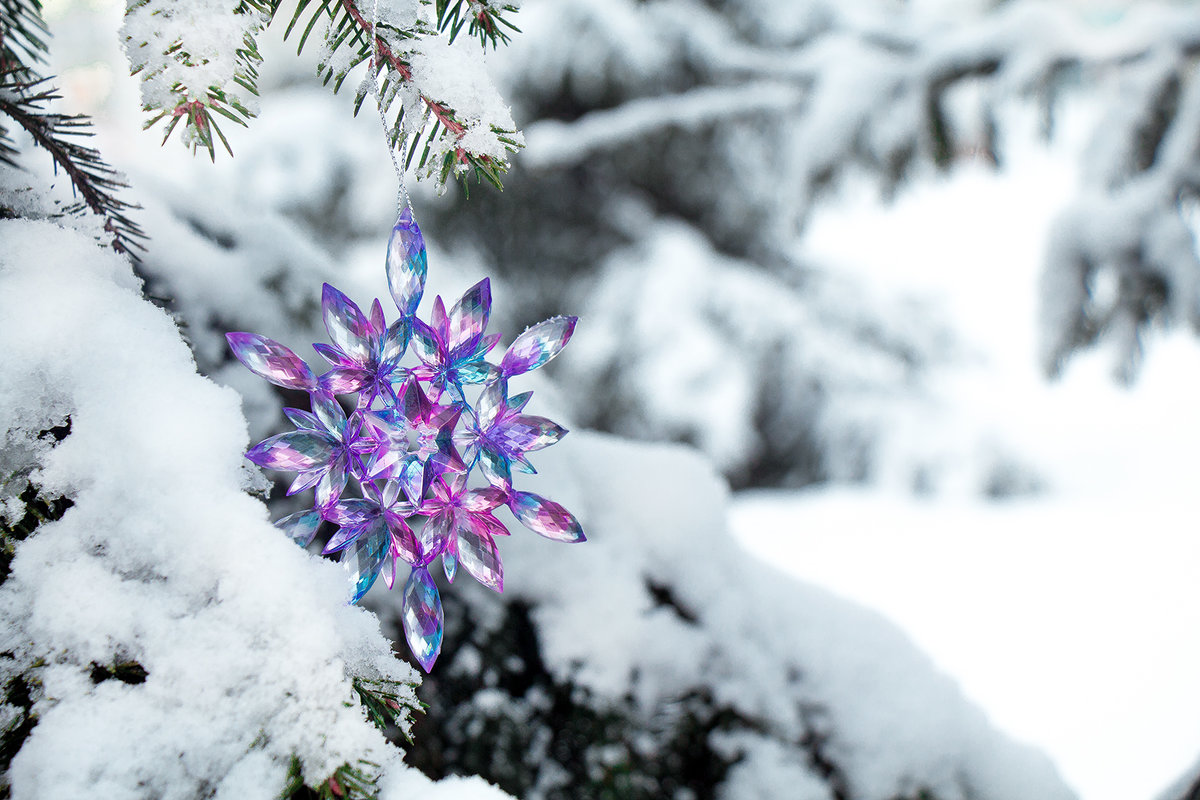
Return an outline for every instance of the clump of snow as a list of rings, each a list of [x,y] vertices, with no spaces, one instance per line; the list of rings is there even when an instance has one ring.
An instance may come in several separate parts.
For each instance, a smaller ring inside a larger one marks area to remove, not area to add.
[[[24,674],[40,686],[33,709],[37,724],[15,757],[8,775],[14,797],[98,795],[106,798],[266,797],[278,794],[292,756],[300,758],[307,782],[320,782],[341,765],[365,759],[381,765],[385,798],[430,790],[429,797],[502,797],[477,781],[436,787],[407,768],[360,708],[351,687],[352,676],[416,682],[412,669],[395,659],[372,614],[347,604],[347,578],[337,565],[311,558],[268,523],[266,508],[243,491],[242,454],[248,438],[237,395],[199,376],[171,318],[142,299],[128,263],[81,234],[46,221],[5,219],[0,227],[0,407],[6,427],[5,441],[45,424],[46,406],[70,415],[71,432],[57,447],[34,451],[32,479],[45,496],[67,495],[75,502],[60,521],[44,524],[18,547],[10,575],[0,589],[0,645],[7,675]],[[93,682],[93,668],[133,660],[147,671],[144,683]]]
[[[252,112],[257,110],[257,96],[234,79],[245,74],[246,60],[241,51],[262,32],[269,20],[266,14],[239,0],[128,0],[125,19],[121,31],[132,70],[143,73],[142,95],[145,108],[168,110],[183,102],[207,101],[211,93],[218,92]]]

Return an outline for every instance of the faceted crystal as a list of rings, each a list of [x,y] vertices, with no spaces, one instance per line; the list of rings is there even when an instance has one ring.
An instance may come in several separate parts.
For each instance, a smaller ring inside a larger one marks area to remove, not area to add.
[[[544,321],[528,328],[514,340],[503,357],[500,369],[505,376],[521,374],[540,367],[559,353],[571,338],[577,321],[576,317],[559,316]]]
[[[270,437],[249,450],[246,455],[247,459],[263,467],[288,471],[303,471],[327,463],[337,443],[327,434],[313,431],[299,430]]]
[[[322,551],[323,554],[333,553],[343,549],[365,535],[374,535],[381,522],[377,518],[367,523],[343,526],[329,539]]]
[[[428,673],[431,669],[440,651],[443,633],[443,613],[438,590],[427,570],[423,568],[413,568],[404,588],[403,607],[403,623],[408,645],[423,669]]]
[[[574,516],[559,504],[532,493],[514,491],[509,501],[509,508],[520,522],[531,530],[553,540],[571,543],[585,541],[585,537],[581,526]]]
[[[311,402],[315,415],[329,432],[340,435],[346,425],[347,417],[341,406],[333,396],[324,392],[317,392],[312,395]]]
[[[493,435],[493,440],[509,453],[517,454],[542,449],[558,442],[568,431],[550,420],[539,416],[519,415],[504,426]]]
[[[323,286],[322,301],[322,308],[325,326],[331,340],[336,347],[359,363],[366,362],[372,355],[372,326],[357,305],[344,294],[326,282]]]
[[[381,528],[374,528],[366,535],[360,537],[344,550],[340,563],[348,572],[354,593],[350,603],[356,603],[366,594],[377,578],[384,560],[389,554],[389,541]]]
[[[456,574],[457,566],[457,558],[455,552],[456,546],[451,546],[442,552],[442,566],[448,582],[453,583]]]
[[[411,317],[416,311],[422,296],[427,272],[427,253],[423,236],[412,215],[411,208],[406,207],[401,213],[395,225],[389,241],[386,262],[386,271],[390,292],[402,316]]]
[[[502,565],[496,545],[490,535],[472,526],[459,529],[456,546],[459,563],[480,583],[498,592],[502,592],[503,586]]]
[[[511,484],[511,469],[509,460],[497,450],[486,446],[480,449],[479,458],[477,463],[487,480],[494,486],[507,489]]]
[[[313,539],[322,521],[320,513],[315,509],[295,513],[284,517],[276,521],[274,525],[285,533],[301,547],[307,547]]]
[[[448,315],[448,340],[445,345],[451,350],[483,334],[486,328],[492,302],[490,288],[490,279],[485,278],[467,290],[451,309]]]
[[[318,419],[314,414],[298,409],[286,407],[282,409],[285,416],[299,429],[304,429],[312,431],[324,431],[323,427]]]
[[[227,341],[236,358],[254,373],[274,384],[286,388],[310,391],[316,388],[317,382],[313,372],[303,360],[287,347],[266,337],[251,333],[234,332],[226,334]]]
[[[505,400],[507,393],[506,381],[501,377],[488,382],[484,387],[476,404],[476,412],[479,428],[486,429],[494,423],[501,408],[505,407]]]

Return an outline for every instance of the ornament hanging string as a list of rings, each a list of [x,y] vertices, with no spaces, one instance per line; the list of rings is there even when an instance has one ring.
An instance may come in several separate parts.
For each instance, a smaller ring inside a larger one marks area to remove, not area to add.
[[[366,81],[377,106],[386,143],[398,182],[397,205],[398,214],[407,208],[411,215],[412,207],[406,185],[405,172],[399,162],[389,129],[388,121],[377,78],[380,61],[380,38],[378,34],[379,12],[379,0],[373,0],[371,23],[371,56]]]

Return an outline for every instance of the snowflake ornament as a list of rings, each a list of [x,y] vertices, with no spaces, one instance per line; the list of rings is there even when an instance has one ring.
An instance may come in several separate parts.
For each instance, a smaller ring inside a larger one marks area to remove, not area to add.
[[[556,317],[530,327],[515,339],[496,365],[486,359],[501,337],[486,333],[492,300],[487,278],[470,288],[448,311],[440,296],[434,299],[428,323],[416,317],[427,275],[427,254],[423,238],[409,208],[404,208],[391,234],[386,263],[389,289],[400,316],[389,325],[378,299],[365,314],[350,298],[326,283],[322,293],[323,319],[331,344],[313,344],[331,368],[319,377],[289,348],[264,336],[242,332],[226,334],[234,355],[252,372],[280,387],[308,392],[311,410],[283,409],[296,430],[272,436],[249,449],[245,457],[262,467],[297,473],[287,494],[313,489],[313,507],[278,520],[275,524],[302,547],[310,545],[323,521],[337,527],[323,552],[339,553],[357,603],[381,575],[389,588],[395,584],[398,561],[410,567],[403,591],[403,620],[407,644],[428,673],[442,648],[443,622],[440,594],[428,568],[439,558],[447,580],[452,583],[460,568],[486,587],[502,592],[504,576],[496,538],[510,533],[493,512],[505,505],[524,526],[554,541],[581,542],[586,539],[577,518],[557,503],[513,487],[512,471],[535,473],[527,455],[557,442],[568,431],[548,419],[523,413],[532,392],[509,396],[508,380],[542,366],[561,351],[573,334],[576,317]],[[348,414],[337,397],[354,397]]]

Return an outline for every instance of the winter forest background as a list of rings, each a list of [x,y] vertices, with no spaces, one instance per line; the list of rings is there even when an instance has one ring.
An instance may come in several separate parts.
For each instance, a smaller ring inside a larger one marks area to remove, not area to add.
[[[148,236],[134,269],[98,219],[77,208],[67,176],[4,113],[0,178],[0,676],[0,797],[348,797],[891,800],[1196,800],[1200,753],[1200,544],[1193,529],[1199,397],[1200,10],[1190,2],[983,0],[524,0],[510,44],[487,50],[486,69],[525,138],[503,188],[410,185],[430,249],[428,294],[453,298],[489,274],[496,299],[492,329],[511,335],[552,314],[579,314],[579,329],[563,356],[529,379],[538,409],[573,431],[539,458],[536,487],[578,513],[589,542],[565,548],[519,530],[500,543],[507,575],[502,596],[462,578],[445,591],[446,649],[414,695],[429,708],[409,717],[418,672],[404,663],[398,594],[377,586],[359,608],[345,606],[345,576],[335,564],[307,555],[268,523],[298,507],[241,457],[247,445],[287,427],[280,408],[297,401],[248,373],[227,351],[225,331],[258,331],[307,355],[322,331],[319,287],[329,280],[362,304],[388,293],[382,265],[397,191],[373,103],[352,116],[354,75],[335,96],[318,76],[321,45],[283,41],[284,10],[259,40],[259,109],[248,128],[222,124],[235,156],[192,152],[152,127],[121,47],[124,7],[112,0],[46,1],[54,110],[92,116],[98,152],[128,178],[126,215]],[[226,14],[237,2],[178,0],[202,16]],[[447,90],[472,93],[468,61]],[[0,20],[33,3],[0,0]]]

